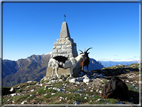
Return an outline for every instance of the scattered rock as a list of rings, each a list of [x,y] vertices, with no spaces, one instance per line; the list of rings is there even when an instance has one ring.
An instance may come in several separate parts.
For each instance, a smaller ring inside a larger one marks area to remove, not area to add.
[[[10,90],[10,92],[14,92],[18,90],[20,88],[13,88],[13,86]]]
[[[62,93],[65,93],[65,89],[61,88],[60,91],[62,91]]]
[[[51,95],[55,95],[57,93],[51,93]]]
[[[11,95],[12,97],[18,94],[16,93],[12,93]]]
[[[38,85],[42,87],[44,85],[41,83]]]
[[[33,92],[35,90],[33,89],[29,91]]]
[[[74,77],[73,79],[69,79],[70,84],[71,83],[75,83],[76,81],[76,79]]]
[[[25,87],[27,88],[31,87],[29,86]]]
[[[96,92],[99,92],[99,89],[97,89]]]
[[[44,94],[45,97],[47,94]]]
[[[27,83],[32,83],[34,81],[27,81]]]
[[[101,101],[100,97],[99,99],[96,100],[96,102]]]
[[[80,102],[76,101],[72,103],[75,105],[80,104],[82,104]]]
[[[20,104],[24,104],[28,102],[27,101],[24,101]]]
[[[99,90],[100,95],[102,92],[102,90]]]

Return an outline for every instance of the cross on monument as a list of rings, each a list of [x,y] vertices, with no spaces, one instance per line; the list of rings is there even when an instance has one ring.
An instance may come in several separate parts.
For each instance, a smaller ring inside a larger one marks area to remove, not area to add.
[[[66,21],[66,13],[64,16],[64,21]]]

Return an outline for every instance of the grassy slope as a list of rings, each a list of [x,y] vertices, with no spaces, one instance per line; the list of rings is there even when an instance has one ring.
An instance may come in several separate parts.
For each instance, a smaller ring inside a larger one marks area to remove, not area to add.
[[[6,104],[20,104],[24,101],[28,101],[24,103],[27,104],[67,104],[72,104],[76,101],[80,102],[82,104],[115,104],[120,103],[120,101],[112,98],[104,99],[101,96],[100,98],[100,93],[95,91],[98,89],[102,90],[102,86],[98,87],[100,88],[93,87],[95,88],[90,87],[92,88],[89,87],[85,84],[79,83],[81,84],[76,85],[67,81],[50,84],[54,86],[51,87],[63,88],[65,89],[65,93],[63,93],[60,91],[58,92],[57,90],[46,88],[44,87],[46,86],[48,81],[44,81],[42,84],[42,86],[36,85],[34,85],[38,82],[26,83],[24,83],[13,86],[14,87],[20,86],[21,88],[15,92],[21,94],[11,97],[11,95],[3,96],[3,103]],[[123,104],[130,104],[135,103],[133,104],[138,104],[139,100],[139,88],[135,89],[137,88],[130,82],[129,82],[127,83],[126,83],[129,89],[129,93],[131,100],[132,101],[122,101]],[[139,75],[138,71],[134,71],[134,70],[138,70],[138,64],[131,64],[131,65],[126,67],[130,69],[125,70],[128,71],[124,74],[119,75],[121,76],[122,75],[126,76],[127,75],[131,76],[133,72],[133,74]],[[103,70],[108,69],[121,69],[125,67],[126,66],[120,65],[116,66],[115,66],[107,68],[103,68]],[[103,78],[100,84],[105,84],[108,80]],[[78,91],[81,89],[83,89],[83,91]],[[86,89],[86,90],[83,88],[84,86]],[[55,93],[53,96],[52,93]],[[34,89],[34,91],[30,91]],[[98,72],[97,69],[96,72]],[[97,100],[100,99],[100,101]],[[131,68],[131,72],[130,70]],[[102,71],[101,69],[100,71]],[[66,87],[65,85],[66,83]]]

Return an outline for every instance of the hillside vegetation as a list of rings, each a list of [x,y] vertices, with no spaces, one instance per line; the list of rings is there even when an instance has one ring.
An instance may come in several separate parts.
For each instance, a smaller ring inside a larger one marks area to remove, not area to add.
[[[4,93],[3,98],[3,104],[71,104],[75,105],[80,104],[139,104],[139,85],[141,84],[141,80],[139,83],[139,76],[140,78],[139,69],[139,65],[137,62],[136,64],[132,64],[128,66],[122,65],[113,66],[108,68],[104,68],[100,70],[95,70],[91,72],[90,72],[86,75],[92,75],[91,73],[97,74],[95,78],[88,82],[80,81],[70,81],[70,77],[67,77],[70,75],[65,75],[58,79],[54,77],[55,78],[48,78],[48,80],[44,81],[36,82],[38,81],[31,81],[13,86],[15,90],[15,92],[7,94],[3,92]],[[128,87],[129,91],[130,101],[120,101],[117,99],[110,98],[104,99],[99,95],[102,91],[103,86],[109,81],[109,79],[112,75],[116,75],[125,82]],[[77,77],[79,78],[74,78],[79,80],[83,77]]]

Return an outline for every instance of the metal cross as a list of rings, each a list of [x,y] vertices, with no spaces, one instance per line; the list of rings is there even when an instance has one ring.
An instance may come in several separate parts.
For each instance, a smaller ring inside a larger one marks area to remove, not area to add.
[[[64,21],[66,21],[66,13],[64,16]]]

